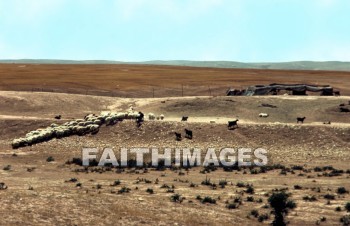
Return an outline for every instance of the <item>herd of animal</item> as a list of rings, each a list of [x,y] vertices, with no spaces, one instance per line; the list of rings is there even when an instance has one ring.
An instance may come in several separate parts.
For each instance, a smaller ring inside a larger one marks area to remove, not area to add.
[[[144,114],[141,112],[136,112],[131,108],[126,112],[118,112],[114,113],[110,112],[104,112],[99,115],[91,114],[86,115],[83,119],[78,119],[59,125],[54,123],[45,128],[31,131],[21,138],[15,139],[11,142],[14,149],[39,143],[50,140],[54,138],[60,139],[61,138],[73,135],[78,135],[80,136],[88,134],[97,134],[101,125],[111,126],[125,119],[135,119],[137,127],[141,127],[144,120]],[[165,116],[161,114],[157,116],[152,113],[148,113],[148,120],[152,121],[155,120],[164,120]],[[238,128],[238,119],[228,122],[227,126],[230,131]],[[184,128],[185,134],[185,138],[192,139],[193,137],[193,131]],[[349,108],[346,108],[346,104],[339,104],[339,112],[350,112]],[[296,124],[304,123],[306,117],[296,117]],[[175,132],[175,137],[177,141],[182,141],[182,136],[180,132]],[[259,117],[264,118],[270,117],[268,113],[259,113]],[[187,123],[189,116],[182,116],[181,121]],[[57,114],[54,118],[59,121],[62,116]],[[264,107],[271,107],[275,108],[275,106],[269,105],[261,105]],[[323,124],[332,124],[328,120],[327,122],[323,122]],[[216,123],[213,119],[210,123]]]
[[[83,119],[78,119],[59,125],[54,123],[49,126],[48,127],[31,131],[25,135],[25,137],[20,138],[12,140],[12,148],[16,149],[21,147],[28,146],[39,143],[51,140],[51,139],[56,138],[58,139],[74,135],[82,136],[88,134],[97,134],[101,125],[105,124],[106,126],[115,125],[118,121],[122,121],[125,119],[136,119],[137,125],[140,126],[143,121],[143,112],[127,111],[129,112],[117,112],[119,113],[104,112],[99,115],[91,114],[86,115]],[[61,116],[55,116],[55,119],[61,119]]]

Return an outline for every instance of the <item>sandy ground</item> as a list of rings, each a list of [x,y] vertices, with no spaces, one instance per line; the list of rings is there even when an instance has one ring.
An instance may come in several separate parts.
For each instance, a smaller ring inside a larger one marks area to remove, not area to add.
[[[0,99],[0,182],[4,182],[9,188],[0,191],[1,204],[0,212],[4,217],[0,219],[0,225],[15,225],[24,223],[30,225],[81,225],[85,224],[108,225],[234,225],[253,225],[270,224],[273,218],[267,199],[275,189],[286,188],[298,206],[286,216],[291,225],[314,225],[318,222],[322,225],[340,225],[339,218],[347,214],[343,207],[350,199],[349,193],[337,194],[337,188],[344,187],[350,191],[349,169],[350,153],[350,114],[337,111],[340,103],[348,104],[350,97],[292,97],[288,96],[268,97],[205,97],[163,98],[118,98],[83,95],[1,91]],[[280,164],[287,168],[285,171],[278,168],[263,173],[257,168],[253,169],[249,168],[227,172],[220,168],[214,171],[203,171],[204,167],[194,167],[190,169],[126,169],[122,170],[94,167],[88,169],[74,164],[65,164],[69,159],[81,157],[82,147],[113,148],[117,154],[120,147],[143,147],[197,147],[201,149],[227,147],[260,147],[268,149],[269,164]],[[145,113],[164,114],[166,120],[146,121],[141,128],[137,128],[134,121],[126,121],[110,127],[102,126],[99,133],[94,135],[68,137],[14,150],[10,147],[10,142],[32,130],[82,117],[88,113],[98,113],[102,111],[124,111],[131,106]],[[183,132],[186,127],[194,132],[193,140],[185,139],[180,142],[175,140],[174,132]],[[227,184],[223,189],[219,186],[215,189],[201,183],[207,178],[217,185],[222,180],[226,180]],[[241,197],[243,203],[236,209],[226,209],[227,203],[232,203],[235,197]],[[237,182],[252,183],[254,188],[254,194],[245,193],[246,188],[238,187]],[[227,130],[227,121],[239,117],[239,129]],[[268,214],[269,219],[262,222],[250,214],[252,210],[258,210],[259,214]],[[209,196],[216,200],[216,204],[201,203],[197,198],[198,194],[202,197]],[[332,169],[326,168],[319,171],[314,168],[330,166],[343,171],[337,175],[330,176]],[[179,194],[185,199],[180,203],[171,202],[171,196],[175,194]],[[306,116],[305,124],[297,124],[295,119],[300,116]],[[124,186],[131,189],[129,193],[117,193]],[[270,113],[268,118],[258,118],[260,112]],[[334,200],[327,201],[325,194],[334,194]],[[276,108],[261,107],[262,103],[273,104]],[[188,122],[179,122],[183,115],[189,116]],[[315,201],[306,201],[304,196],[315,196]],[[62,114],[62,120],[53,119],[56,114]],[[121,180],[118,186],[111,186],[115,180]],[[331,125],[323,125],[324,121],[331,121]],[[49,156],[54,158],[53,162],[46,161]],[[66,182],[72,178],[76,178],[77,182]],[[147,192],[148,188],[153,189],[154,195]],[[248,201],[248,196],[252,196],[255,201]],[[300,185],[302,189],[295,189],[295,185]],[[342,211],[334,211],[339,205]],[[326,222],[321,222],[322,217],[326,218]]]

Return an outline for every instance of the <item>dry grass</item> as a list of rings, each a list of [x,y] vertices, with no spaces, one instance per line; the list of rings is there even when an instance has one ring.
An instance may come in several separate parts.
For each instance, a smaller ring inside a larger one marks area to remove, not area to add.
[[[182,96],[182,87],[180,86],[184,85],[184,95],[225,95],[225,92],[228,87],[241,88],[245,88],[250,85],[260,84],[281,83],[307,83],[323,85],[330,85],[340,90],[343,95],[350,95],[349,72],[323,71],[269,70],[245,69],[198,68],[194,67],[166,66],[134,65],[45,65],[29,64],[24,67],[19,67],[19,64],[0,64],[0,89],[5,90],[30,90],[35,89],[54,90],[62,92],[101,94],[120,96],[137,97],[153,97],[153,87],[155,97],[166,96]]]

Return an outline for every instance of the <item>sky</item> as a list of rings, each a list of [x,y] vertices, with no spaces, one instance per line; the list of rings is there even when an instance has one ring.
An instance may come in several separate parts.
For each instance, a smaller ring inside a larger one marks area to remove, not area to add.
[[[154,60],[219,60],[249,62],[277,62],[307,60],[320,61],[350,61],[350,0],[344,0],[0,0],[0,59],[54,59],[87,60],[143,61]]]

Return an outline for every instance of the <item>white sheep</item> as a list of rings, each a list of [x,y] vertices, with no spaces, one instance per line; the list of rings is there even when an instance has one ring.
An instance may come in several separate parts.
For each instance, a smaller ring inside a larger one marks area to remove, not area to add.
[[[269,116],[267,113],[261,113],[260,112],[259,117],[264,117],[265,118]]]
[[[160,116],[161,121],[162,119],[163,121],[165,117],[162,113]]]
[[[155,116],[153,113],[149,113],[148,116],[149,120],[155,120],[156,117]]]

